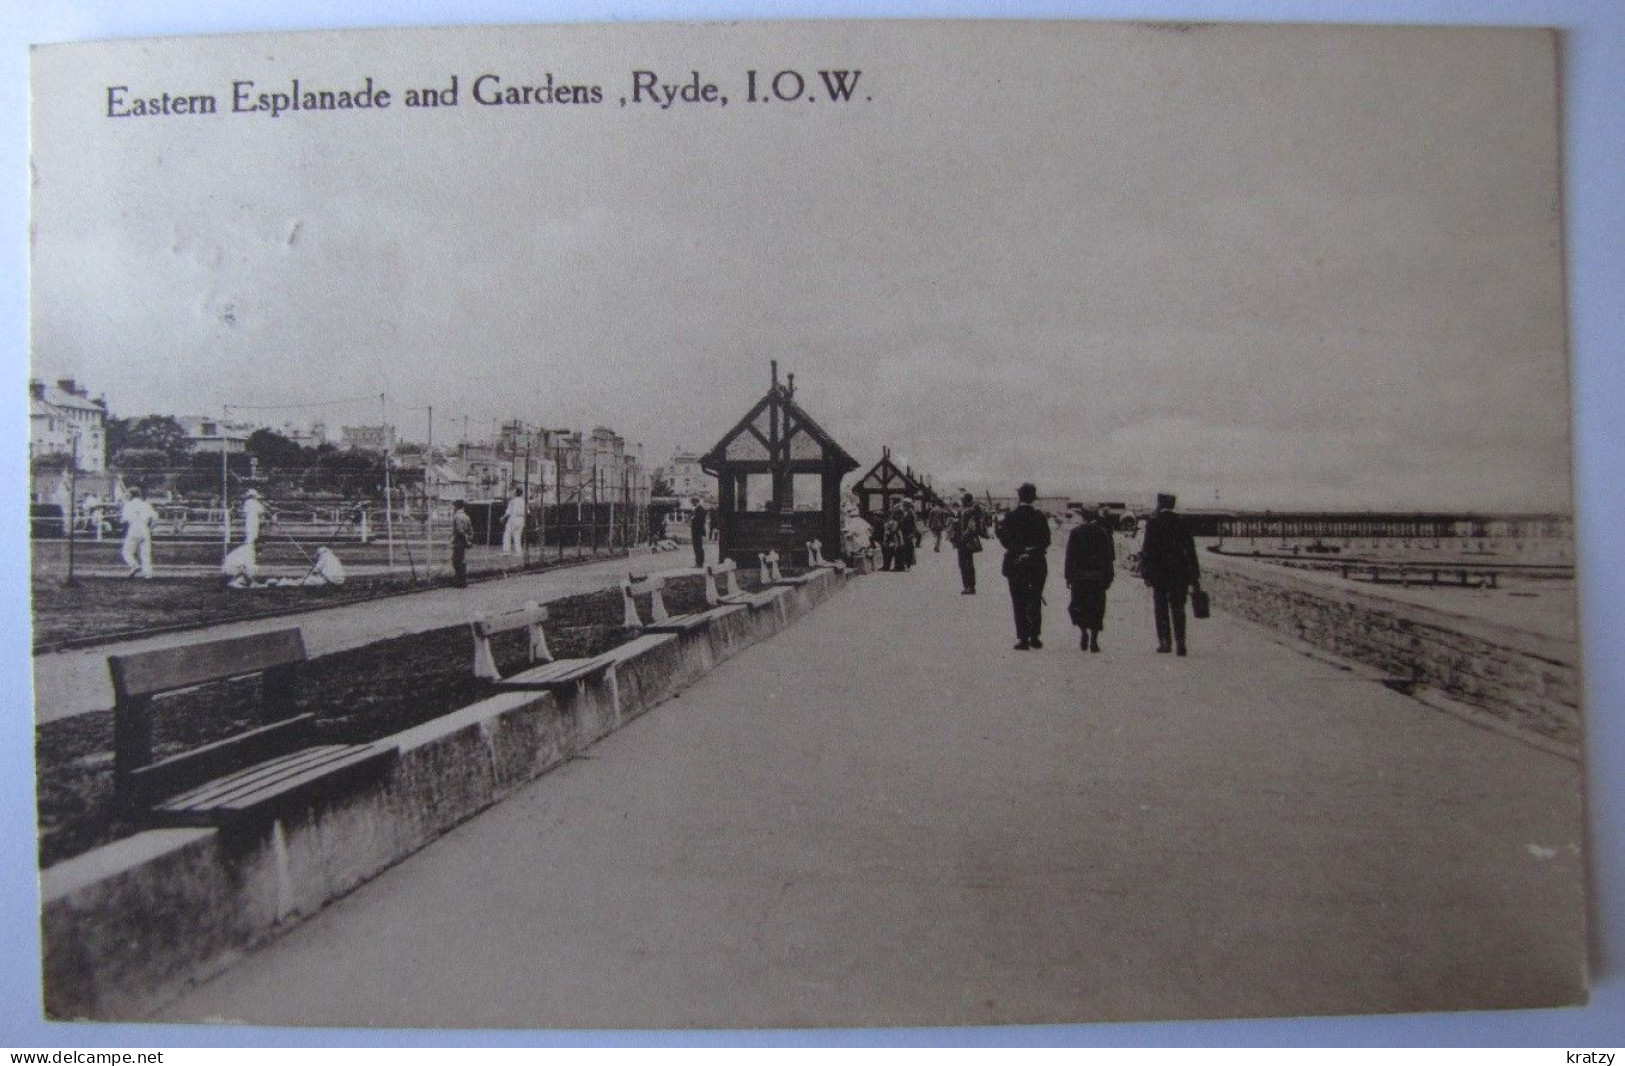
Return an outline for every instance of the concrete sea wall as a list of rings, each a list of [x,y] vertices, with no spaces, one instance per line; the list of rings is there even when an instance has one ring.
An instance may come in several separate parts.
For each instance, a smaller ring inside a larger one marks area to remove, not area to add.
[[[688,634],[641,638],[626,647],[610,670],[565,694],[507,692],[378,742],[399,749],[399,759],[377,783],[338,798],[317,800],[309,810],[246,836],[212,829],[166,829],[143,832],[53,866],[41,874],[45,1012],[52,1019],[134,1020],[145,1017],[194,984],[226,969],[238,958],[553,768],[683,688],[729,657],[785,628],[839,590],[848,578],[842,573],[823,571],[803,585],[783,588],[774,603],[758,608],[740,606],[722,611],[709,625]]]
[[[1291,570],[1248,559],[1226,558],[1203,553],[1203,586],[1212,593],[1214,606],[1371,669],[1397,687],[1425,698],[1433,694],[1470,706],[1491,722],[1557,752],[1577,758],[1581,739],[1579,649],[1574,641],[1550,637],[1356,589],[1334,575]]]

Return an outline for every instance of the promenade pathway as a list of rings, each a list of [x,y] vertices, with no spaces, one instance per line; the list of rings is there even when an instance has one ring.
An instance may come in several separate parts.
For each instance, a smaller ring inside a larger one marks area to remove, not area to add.
[[[1015,653],[1003,582],[985,573],[980,596],[960,596],[951,556],[925,553],[916,572],[865,577],[784,633],[748,650],[671,700],[345,898],[167,1009],[163,1019],[350,1026],[738,1027],[978,1024],[1475,1008],[1572,1001],[1582,984],[1580,768],[1572,762],[1473,726],[1277,644],[1259,629],[1221,614],[1194,626],[1191,658],[1154,655],[1146,590],[1123,578],[1113,590],[1102,655],[1081,654],[1052,573],[1043,651]]]
[[[310,657],[317,657],[383,640],[468,622],[474,616],[535,601],[543,602],[615,586],[631,569],[643,573],[694,572],[692,550],[685,545],[681,551],[660,553],[640,552],[632,556],[564,566],[554,570],[477,581],[462,589],[444,587],[371,601],[270,618],[226,623],[201,631],[181,632],[38,655],[33,658],[36,724],[111,707],[114,700],[106,656],[299,626]],[[716,550],[712,544],[708,557],[714,562]]]

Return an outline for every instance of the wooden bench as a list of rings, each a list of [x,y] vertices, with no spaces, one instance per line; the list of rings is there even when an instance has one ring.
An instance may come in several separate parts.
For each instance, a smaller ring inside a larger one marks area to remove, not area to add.
[[[385,744],[317,744],[312,713],[297,711],[298,675],[307,658],[300,631],[296,628],[108,657],[114,692],[114,765],[116,802],[126,818],[165,825],[226,826],[269,820],[324,795],[337,794],[379,774],[398,756],[398,748]],[[262,724],[212,743],[155,762],[152,743],[154,699],[187,688],[260,674]]]
[[[472,622],[474,641],[474,674],[480,680],[499,689],[521,691],[548,691],[569,687],[610,668],[612,660],[604,656],[581,659],[555,659],[548,645],[543,624],[549,618],[546,606],[532,602],[519,609],[479,618]],[[492,637],[522,628],[528,631],[528,667],[504,678],[497,666],[491,643]]]
[[[711,620],[710,612],[700,612],[674,616],[669,613],[663,600],[664,578],[658,575],[644,577],[631,575],[620,584],[624,609],[624,625],[629,628],[640,629],[650,633],[672,633],[683,634],[708,626]],[[651,602],[649,624],[644,625],[637,609],[634,596],[648,595]]]
[[[733,559],[706,566],[706,600],[713,608],[731,605],[745,605],[756,611],[774,605],[783,593],[780,588],[769,588],[753,593],[742,592],[738,586],[736,578],[738,567]],[[718,590],[723,588],[727,589],[725,593]]]
[[[776,549],[764,554],[759,553],[761,568],[761,580],[764,585],[791,587],[802,585],[812,580],[817,576],[815,571],[809,571],[800,575],[785,577],[779,569],[779,556]]]
[[[810,567],[814,569],[831,569],[837,572],[844,572],[847,568],[844,562],[837,560],[827,560],[823,559],[821,542],[817,540],[807,541],[807,549]]]

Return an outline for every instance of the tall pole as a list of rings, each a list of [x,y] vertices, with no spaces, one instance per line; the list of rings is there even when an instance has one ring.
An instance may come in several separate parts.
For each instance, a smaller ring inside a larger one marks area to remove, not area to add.
[[[531,439],[527,432],[526,441],[524,472],[524,479],[522,489],[522,496],[524,512],[521,528],[521,549],[522,565],[527,566],[529,561],[528,546],[528,540],[525,535],[524,525],[529,521],[529,486],[531,471]]]
[[[390,569],[394,568],[392,518],[392,505],[390,471],[390,450],[387,432],[388,423],[386,394],[380,393],[382,423],[380,427],[381,435],[384,442],[384,496],[386,531],[387,558]]]
[[[72,445],[71,464],[68,471],[69,487],[69,498],[67,504],[68,543],[67,574],[64,584],[70,586],[76,585],[75,570],[75,548],[76,544],[74,514],[77,499],[76,476],[79,463],[79,434],[76,432],[71,435]]]
[[[424,473],[424,525],[426,569],[431,581],[433,576],[433,547],[431,526],[434,496],[433,489],[433,472],[434,460],[433,437],[433,407],[431,403],[427,408],[427,446]]]
[[[222,523],[222,545],[223,555],[229,553],[231,524],[230,517],[226,423],[222,418],[221,429],[221,487]]]

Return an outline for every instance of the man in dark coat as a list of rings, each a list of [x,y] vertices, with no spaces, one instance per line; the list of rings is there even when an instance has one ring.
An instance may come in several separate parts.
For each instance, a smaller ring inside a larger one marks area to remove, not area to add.
[[[899,525],[900,537],[898,551],[899,569],[906,571],[912,568],[916,561],[916,550],[920,537],[919,528],[912,501],[905,500],[900,504]]]
[[[1187,654],[1185,608],[1188,590],[1200,587],[1199,564],[1194,540],[1174,510],[1176,500],[1172,494],[1158,494],[1157,512],[1146,521],[1141,552],[1141,576],[1152,591],[1159,654],[1174,650],[1180,657]]]
[[[962,496],[961,507],[951,520],[949,537],[956,550],[962,582],[962,594],[968,595],[976,593],[976,578],[975,555],[983,550],[982,542],[986,535],[986,516],[969,492]]]
[[[690,500],[694,509],[690,522],[690,530],[696,568],[703,570],[706,564],[706,542],[708,513],[703,503],[695,496]]]
[[[1018,504],[998,525],[997,535],[1006,552],[1002,569],[1010,588],[1017,635],[1016,651],[1042,647],[1041,634],[1043,590],[1047,575],[1046,552],[1051,543],[1050,521],[1033,506],[1038,492],[1033,484],[1026,483],[1017,488]]]
[[[1107,590],[1114,577],[1115,549],[1112,534],[1095,510],[1085,509],[1082,514],[1083,522],[1072,531],[1067,544],[1064,578],[1072,593],[1069,611],[1072,621],[1081,631],[1080,645],[1084,650],[1099,653],[1098,633],[1103,629]]]
[[[465,587],[467,582],[466,552],[473,540],[473,528],[471,520],[466,511],[466,504],[463,499],[454,500],[451,539],[451,557],[454,577],[453,582],[456,587]]]

